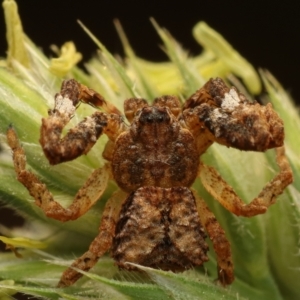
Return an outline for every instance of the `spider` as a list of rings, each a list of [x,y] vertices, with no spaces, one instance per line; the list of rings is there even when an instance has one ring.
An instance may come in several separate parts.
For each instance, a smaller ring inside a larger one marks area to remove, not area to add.
[[[71,265],[62,275],[58,287],[72,286],[82,275],[76,269],[87,271],[94,266],[100,257],[110,250],[112,256],[118,266],[128,270],[135,269],[135,264],[177,272],[201,265],[208,260],[207,254],[208,248],[205,239],[207,233],[211,240],[217,257],[218,273],[218,281],[225,286],[234,281],[233,265],[230,246],[224,231],[204,201],[191,187],[198,175],[207,191],[228,210],[236,215],[248,217],[263,214],[293,179],[292,173],[283,148],[284,133],[283,122],[269,103],[265,106],[250,101],[234,87],[228,88],[221,78],[210,80],[181,105],[176,96],[165,96],[154,99],[153,104],[149,105],[145,99],[129,98],[124,103],[124,111],[129,124],[125,123],[123,115],[112,105],[107,103],[101,95],[72,79],[63,81],[60,93],[55,95],[55,107],[48,112],[49,116],[42,119],[40,143],[50,164],[56,164],[72,160],[79,156],[88,152],[102,134],[106,134],[109,139],[102,154],[107,162],[103,167],[95,170],[80,189],[69,207],[65,208],[55,201],[45,185],[31,172],[26,169],[26,156],[14,129],[10,127],[7,132],[8,143],[13,153],[13,161],[18,180],[24,185],[35,200],[35,204],[41,208],[47,216],[63,222],[76,219],[86,213],[103,194],[110,179],[114,179],[119,187],[107,202],[103,212],[98,235],[91,243],[88,250]],[[248,151],[264,151],[271,148],[276,148],[276,160],[280,171],[263,189],[257,197],[248,204],[244,204],[233,190],[218,173],[215,169],[202,163],[199,157],[215,142],[230,147]],[[65,136],[61,137],[63,129],[73,116],[80,102],[103,107],[103,111],[96,111],[67,132]]]

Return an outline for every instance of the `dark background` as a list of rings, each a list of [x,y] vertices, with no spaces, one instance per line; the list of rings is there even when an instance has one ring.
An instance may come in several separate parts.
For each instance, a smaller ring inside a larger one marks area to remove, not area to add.
[[[72,39],[87,60],[97,48],[76,22],[78,18],[101,40],[112,53],[122,54],[122,47],[112,21],[117,17],[121,22],[135,51],[139,56],[156,61],[164,60],[165,56],[158,46],[161,42],[150,22],[148,17],[153,16],[160,25],[168,29],[185,48],[190,50],[191,54],[199,54],[200,48],[191,35],[191,29],[196,22],[202,19],[219,32],[245,57],[256,67],[268,68],[280,81],[299,104],[300,102],[300,92],[298,88],[299,61],[300,17],[298,1],[226,1],[222,0],[210,1],[163,1],[151,0],[147,1],[119,0],[87,0],[83,1],[65,0],[25,0],[19,0],[18,3],[24,29],[28,36],[47,53],[51,54],[48,46],[53,43],[60,46],[64,42]],[[6,42],[3,34],[1,34],[0,47],[0,55],[4,55],[6,48]],[[0,30],[4,33],[4,22],[0,19]]]

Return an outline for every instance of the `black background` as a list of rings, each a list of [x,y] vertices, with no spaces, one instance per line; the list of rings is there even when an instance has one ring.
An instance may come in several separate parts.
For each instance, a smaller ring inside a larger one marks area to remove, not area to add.
[[[60,46],[65,41],[72,40],[76,43],[78,50],[83,53],[86,60],[94,53],[97,48],[76,22],[78,18],[101,40],[112,53],[122,54],[122,47],[112,21],[117,17],[121,22],[137,55],[152,60],[159,61],[167,59],[159,47],[161,42],[149,20],[150,16],[154,17],[159,24],[169,30],[181,44],[193,54],[199,53],[200,49],[190,33],[194,24],[201,20],[205,21],[224,36],[234,47],[256,67],[268,68],[280,81],[299,104],[300,102],[300,93],[298,86],[298,80],[300,72],[299,54],[300,6],[300,1],[217,1],[162,1],[150,0],[146,1],[106,0],[87,0],[83,1],[67,0],[19,0],[18,3],[24,29],[28,36],[48,54],[50,54],[49,45],[53,43]],[[1,25],[0,55],[5,55],[6,46],[3,17],[0,17]]]

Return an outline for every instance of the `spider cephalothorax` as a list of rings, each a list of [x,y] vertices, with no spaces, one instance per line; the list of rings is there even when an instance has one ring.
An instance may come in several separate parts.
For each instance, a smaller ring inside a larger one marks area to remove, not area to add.
[[[112,169],[114,178],[119,186],[124,190],[128,192],[135,191],[137,188],[145,186],[153,186],[167,188],[179,186],[189,187],[194,181],[197,175],[199,160],[199,155],[195,141],[192,135],[187,129],[183,128],[177,118],[167,106],[163,106],[164,98],[158,98],[152,106],[144,103],[140,106],[138,101],[136,107],[136,111],[129,130],[122,133],[116,140],[112,158]],[[125,112],[128,106],[136,99],[131,99],[125,102]],[[177,102],[177,98],[169,98],[169,105]]]
[[[82,275],[74,269],[89,270],[105,252],[111,250],[111,255],[119,266],[126,269],[134,269],[132,263],[166,270],[179,271],[203,264],[208,259],[206,254],[208,249],[205,239],[207,233],[212,242],[217,257],[219,282],[224,285],[230,284],[234,279],[230,245],[223,230],[203,200],[191,187],[198,175],[207,191],[227,209],[235,214],[249,217],[266,212],[267,208],[274,203],[276,198],[292,180],[291,169],[284,154],[283,143],[284,136],[283,123],[270,104],[264,106],[248,100],[233,87],[229,89],[220,78],[210,80],[181,106],[179,100],[173,96],[157,97],[151,105],[145,100],[132,98],[125,101],[124,106],[125,115],[130,125],[126,124],[122,115],[113,105],[106,102],[101,95],[72,79],[64,81],[60,92],[55,97],[55,108],[49,111],[49,117],[42,120],[40,143],[51,165],[71,160],[88,152],[102,134],[106,134],[109,139],[102,156],[108,161],[103,167],[94,171],[76,195],[71,205],[67,208],[62,207],[53,197],[44,184],[31,172],[26,169],[26,157],[14,130],[10,127],[7,134],[9,144],[13,151],[13,159],[18,179],[35,199],[35,203],[50,217],[62,221],[72,220],[81,216],[100,198],[106,187],[109,179],[114,179],[119,187],[106,204],[102,217],[98,236],[94,239],[86,253],[76,260],[63,274],[59,283],[59,287],[71,285]],[[267,184],[259,195],[247,205],[242,202],[233,190],[212,167],[206,166],[200,161],[200,157],[213,142],[243,150],[262,151],[272,148],[276,148],[279,173]],[[104,108],[104,112],[97,111],[70,130],[65,136],[61,137],[63,129],[73,116],[80,101]]]

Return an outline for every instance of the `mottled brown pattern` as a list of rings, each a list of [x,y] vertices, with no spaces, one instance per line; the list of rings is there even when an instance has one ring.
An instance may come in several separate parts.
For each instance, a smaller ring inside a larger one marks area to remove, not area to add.
[[[91,116],[86,118],[75,127],[71,129],[65,137],[61,138],[62,131],[65,125],[69,122],[73,115],[62,113],[58,110],[54,110],[49,112],[49,117],[46,119],[42,119],[41,133],[40,142],[43,146],[43,150],[45,155],[51,164],[57,164],[66,161],[68,161],[88,152],[96,142],[99,137],[103,132],[104,127],[106,127],[108,122],[107,117],[103,112],[96,112]]]
[[[184,186],[190,186],[194,181],[196,177],[199,163],[199,155],[197,152],[194,138],[188,130],[181,128],[178,122],[174,116],[170,114],[169,110],[165,107],[148,106],[141,109],[133,121],[129,130],[121,135],[116,141],[115,149],[113,154],[112,167],[114,178],[120,187],[128,192],[131,192],[142,186],[156,186],[161,187]]]
[[[220,78],[216,78],[209,81],[199,90],[187,100],[183,108],[184,114],[191,112],[192,115],[197,115],[201,124],[214,136],[214,141],[229,147],[233,147],[241,150],[264,151],[271,148],[279,147],[283,144],[284,136],[283,122],[278,115],[273,109],[270,103],[265,106],[262,106],[256,102],[247,100],[244,95],[238,92],[234,87],[228,88]],[[236,93],[237,101],[231,101],[231,105],[226,104],[224,100],[225,96],[231,93]]]
[[[132,193],[125,202],[122,209],[116,229],[116,235],[113,242],[112,255],[119,266],[130,270],[132,267],[125,263],[130,262],[164,270],[178,271],[182,271],[191,267],[199,265],[208,260],[206,254],[208,247],[204,240],[205,234],[198,215],[194,197],[190,190],[182,187],[166,188],[152,187],[143,187]]]
[[[42,119],[40,144],[51,165],[71,160],[88,152],[102,134],[106,134],[109,139],[102,155],[108,161],[103,167],[95,170],[75,196],[71,205],[65,209],[56,201],[45,185],[30,171],[26,169],[26,155],[13,128],[9,128],[7,132],[8,143],[13,153],[13,161],[18,180],[24,185],[35,200],[35,204],[41,208],[47,216],[64,222],[79,218],[99,199],[105,190],[109,179],[114,179],[120,188],[111,197],[107,202],[103,213],[98,234],[92,242],[88,250],[80,257],[64,272],[58,285],[60,287],[72,285],[82,276],[76,269],[87,271],[94,266],[102,255],[110,250],[117,264],[123,268],[132,269],[128,262],[165,270],[180,271],[203,264],[207,259],[206,253],[208,248],[205,242],[205,230],[212,242],[217,259],[218,281],[223,285],[229,285],[234,279],[233,267],[230,246],[224,231],[203,200],[190,187],[198,175],[207,191],[227,209],[235,214],[248,217],[264,213],[293,179],[291,170],[282,148],[284,136],[283,123],[270,104],[264,106],[249,101],[233,87],[229,89],[220,78],[212,79],[186,101],[182,109],[177,96],[164,96],[154,99],[153,105],[148,104],[146,100],[132,98],[125,101],[124,105],[125,115],[130,124],[126,124],[120,112],[95,91],[79,83],[73,79],[64,81],[60,93],[56,94],[54,109],[50,110],[48,118]],[[276,146],[276,161],[280,172],[265,186],[260,194],[248,204],[244,204],[234,191],[218,173],[215,169],[200,162],[200,157],[213,142],[243,150],[265,151]],[[75,113],[80,101],[95,106],[100,106],[104,112],[98,111],[87,117],[63,136],[62,131]]]
[[[218,267],[218,276],[219,280],[223,285],[227,285],[231,283],[234,279],[233,264],[231,253],[230,245],[225,235],[225,233],[212,212],[210,210],[203,199],[197,195],[197,194],[194,190],[193,192],[197,206],[198,213],[200,217],[201,222],[205,227],[209,237],[212,242],[214,250],[216,254],[217,263]]]

